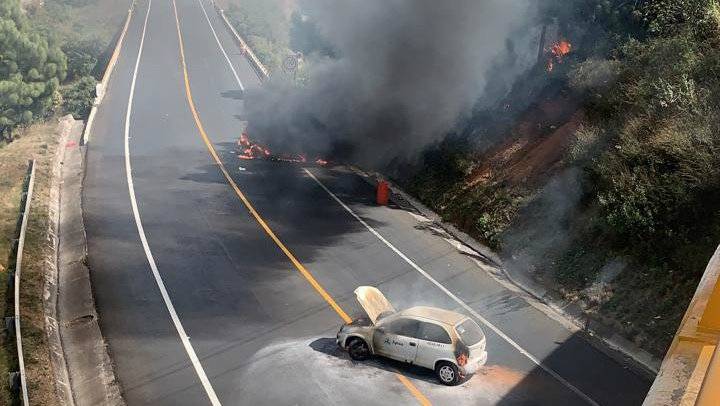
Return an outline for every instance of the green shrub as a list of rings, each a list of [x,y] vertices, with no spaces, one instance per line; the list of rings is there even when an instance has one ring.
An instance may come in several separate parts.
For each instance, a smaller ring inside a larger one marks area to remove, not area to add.
[[[86,119],[94,102],[95,94],[95,90],[97,82],[95,78],[90,76],[84,76],[77,81],[66,87],[63,92],[63,106],[66,113],[72,114],[75,119]]]
[[[97,64],[98,60],[102,53],[102,46],[98,40],[78,40],[67,42],[62,48],[67,57],[68,72],[67,79],[71,81],[87,76],[91,75]]]

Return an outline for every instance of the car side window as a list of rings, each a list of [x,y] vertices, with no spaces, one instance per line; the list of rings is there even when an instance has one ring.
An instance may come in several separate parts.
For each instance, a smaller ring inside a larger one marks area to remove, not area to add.
[[[420,325],[419,334],[418,338],[423,340],[445,344],[451,344],[452,342],[450,337],[446,330],[442,327],[436,324],[425,322],[421,322]]]
[[[386,329],[388,333],[400,335],[410,337],[417,338],[420,322],[410,319],[398,319],[390,323]]]

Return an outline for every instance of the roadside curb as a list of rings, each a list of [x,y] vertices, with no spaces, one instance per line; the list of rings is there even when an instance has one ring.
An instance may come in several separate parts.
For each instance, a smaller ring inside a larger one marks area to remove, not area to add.
[[[82,145],[85,145],[90,139],[91,132],[95,117],[97,113],[98,106],[101,104],[107,89],[110,77],[113,72],[119,56],[123,41],[128,29],[129,25],[135,6],[135,0],[132,0],[125,22],[110,59],[106,67],[101,80],[96,86],[96,96],[93,102],[93,105],[86,121],[81,140]]]
[[[82,136],[81,131],[73,131],[72,124],[80,128],[80,121],[71,123],[65,143],[59,145],[61,157],[58,201],[57,256],[57,279],[56,292],[57,320],[56,324],[66,362],[71,404],[84,405],[124,405],[108,352],[100,330],[91,284],[89,270],[86,265],[87,250],[81,200],[86,148],[79,145]]]
[[[64,154],[64,147],[67,143],[71,125],[74,120],[68,115],[59,120],[58,128],[59,136],[57,148],[51,170],[51,176],[48,207],[48,223],[47,236],[52,255],[45,259],[46,269],[43,296],[43,303],[45,322],[45,329],[53,372],[55,379],[56,393],[61,405],[71,406],[75,405],[71,390],[67,364],[60,335],[57,312],[58,280],[58,237],[60,213],[59,209],[60,201],[61,176]]]
[[[554,319],[562,322],[567,327],[582,333],[591,345],[605,354],[649,379],[653,380],[658,373],[661,360],[614,332],[610,327],[589,318],[577,303],[559,299],[546,289],[528,277],[524,277],[505,268],[500,257],[487,247],[451,224],[443,221],[441,217],[426,206],[378,173],[364,171],[356,167],[345,166],[374,187],[380,179],[385,180],[391,188],[390,200],[401,207],[410,208],[425,217],[467,248],[460,250],[465,253],[469,248],[479,260],[475,259],[481,269],[497,280],[503,279],[541,305],[535,307]],[[493,269],[487,269],[489,265]]]

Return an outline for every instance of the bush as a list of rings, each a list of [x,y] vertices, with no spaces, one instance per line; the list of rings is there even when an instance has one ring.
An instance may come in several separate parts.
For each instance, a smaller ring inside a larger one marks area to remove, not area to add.
[[[74,83],[65,88],[63,95],[63,106],[66,113],[72,114],[75,119],[86,119],[94,102],[95,94],[95,90],[97,82],[95,78],[90,76],[84,76]]]
[[[96,40],[87,40],[69,41],[62,48],[67,57],[68,72],[67,79],[71,81],[87,76],[91,75],[97,64],[99,58],[103,52],[101,44]]]

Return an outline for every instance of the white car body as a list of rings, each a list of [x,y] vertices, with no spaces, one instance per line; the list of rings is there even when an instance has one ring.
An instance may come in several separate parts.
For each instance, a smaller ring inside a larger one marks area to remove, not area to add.
[[[369,355],[377,354],[385,357],[435,370],[441,383],[450,385],[458,383],[461,378],[474,372],[487,361],[487,357],[485,336],[479,326],[471,318],[459,313],[427,306],[417,306],[398,312],[377,288],[366,286],[362,286],[355,290],[356,298],[368,315],[367,319],[361,318],[343,326],[337,336],[337,343],[341,348],[349,350],[353,359],[362,359],[349,347],[360,340],[367,344]]]

